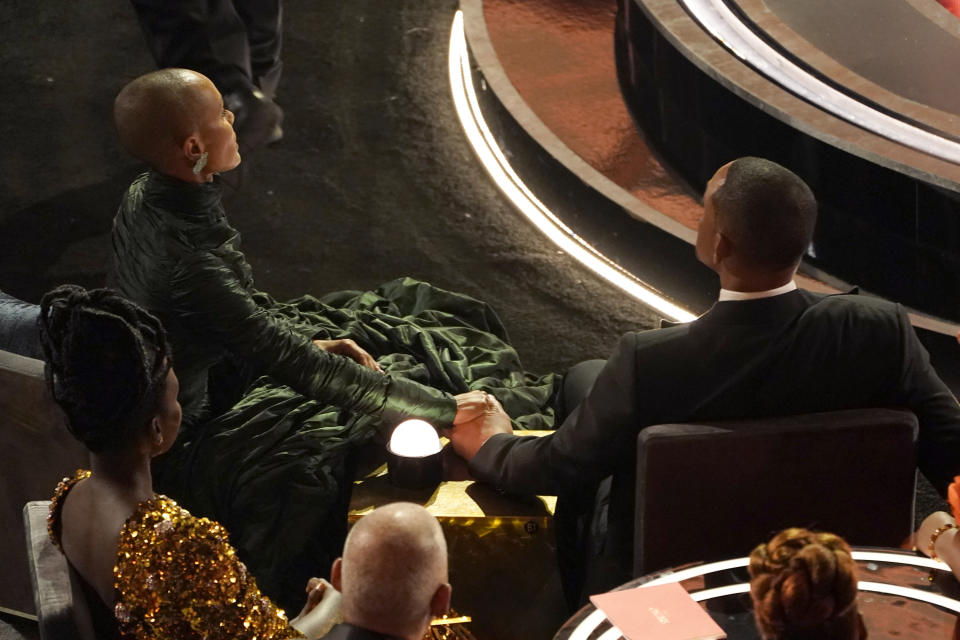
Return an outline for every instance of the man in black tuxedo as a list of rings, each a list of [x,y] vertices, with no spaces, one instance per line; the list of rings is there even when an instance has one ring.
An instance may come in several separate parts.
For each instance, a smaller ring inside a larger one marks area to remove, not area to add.
[[[697,258],[718,273],[721,286],[719,301],[705,314],[689,324],[625,335],[583,398],[554,433],[542,438],[513,437],[507,417],[495,407],[474,421],[456,426],[450,435],[455,449],[468,460],[473,477],[510,493],[576,495],[580,486],[595,486],[603,477],[628,477],[634,464],[636,435],[645,426],[663,423],[759,417],[878,406],[908,406],[918,416],[920,468],[941,493],[960,470],[960,406],[931,366],[927,352],[919,342],[903,309],[897,304],[857,295],[822,295],[796,289],[794,274],[812,238],[817,207],[810,189],[800,178],[776,163],[756,158],[742,158],[720,168],[707,185],[696,247]]]
[[[379,507],[355,524],[347,537],[342,557],[334,562],[331,573],[331,582],[342,594],[343,623],[336,626],[325,636],[325,640],[421,640],[426,634],[433,619],[447,613],[452,589],[448,581],[447,551],[443,532],[435,517],[420,505],[400,502]]]

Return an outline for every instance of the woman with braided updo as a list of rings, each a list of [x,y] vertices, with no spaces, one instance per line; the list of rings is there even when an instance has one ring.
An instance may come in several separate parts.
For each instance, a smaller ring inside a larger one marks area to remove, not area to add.
[[[751,593],[757,625],[763,640],[861,640],[867,636],[858,608],[858,584],[855,565],[849,545],[835,534],[814,532],[800,528],[791,528],[778,533],[769,543],[758,545],[750,555],[749,572],[751,579]]]
[[[230,545],[226,530],[214,521],[193,517],[169,498],[153,493],[150,460],[169,449],[178,435],[182,413],[177,398],[179,386],[170,361],[170,348],[159,320],[109,289],[86,290],[69,284],[53,290],[42,299],[39,321],[40,336],[47,364],[46,375],[53,397],[65,413],[69,430],[91,451],[91,471],[79,471],[59,484],[48,517],[49,534],[90,590],[107,606],[95,617],[103,634],[110,620],[125,638],[271,638],[320,637],[333,623],[331,609],[338,599],[331,587],[316,578],[308,584],[308,600],[300,615],[288,624],[284,613],[263,596]]]

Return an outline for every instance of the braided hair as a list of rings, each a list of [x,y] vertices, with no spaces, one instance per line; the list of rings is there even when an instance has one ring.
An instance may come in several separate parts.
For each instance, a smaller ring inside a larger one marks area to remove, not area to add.
[[[750,555],[749,572],[751,579],[751,594],[757,626],[765,640],[854,640],[861,637],[862,627],[857,605],[858,585],[855,565],[849,545],[840,537],[830,533],[819,533],[800,528],[790,528],[779,533],[769,543],[758,545]]]
[[[108,288],[87,290],[76,285],[62,285],[43,296],[38,322],[40,337],[46,361],[45,375],[53,397],[66,414],[68,427],[72,434],[93,452],[123,448],[131,443],[138,430],[160,402],[170,364],[170,350],[163,327],[156,317]]]

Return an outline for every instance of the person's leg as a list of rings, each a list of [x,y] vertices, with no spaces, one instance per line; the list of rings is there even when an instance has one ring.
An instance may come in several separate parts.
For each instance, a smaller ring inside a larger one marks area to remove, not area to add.
[[[279,140],[282,136],[283,111],[253,82],[247,28],[231,0],[130,0],[136,11],[148,45],[159,67],[180,67],[195,70],[209,77],[223,95],[225,106],[235,114],[234,124],[242,154],[258,146]]]
[[[195,70],[210,78],[221,92],[226,94],[243,89],[252,89],[250,54],[245,25],[234,9],[231,0],[180,0],[173,2],[166,0],[131,0],[149,48],[159,68],[178,67]]]
[[[253,81],[268,98],[274,99],[282,70],[281,52],[282,44],[282,0],[234,0],[234,5],[237,13],[245,24],[250,54],[250,64]]]
[[[556,405],[556,423],[558,427],[581,402],[591,390],[597,377],[606,364],[606,360],[595,359],[581,362],[571,367],[564,375],[561,391],[558,395]]]
[[[558,559],[564,593],[570,611],[574,611],[581,606],[583,589],[587,576],[587,567],[589,560],[595,552],[592,547],[598,539],[598,532],[592,530],[597,527],[606,528],[606,495],[609,491],[609,481],[598,486],[583,485],[576,490],[569,490],[558,496],[554,520]],[[598,359],[584,361],[573,366],[565,373],[562,385],[555,404],[556,422],[558,428],[588,394],[607,361]],[[607,487],[603,496],[598,495],[600,487]]]

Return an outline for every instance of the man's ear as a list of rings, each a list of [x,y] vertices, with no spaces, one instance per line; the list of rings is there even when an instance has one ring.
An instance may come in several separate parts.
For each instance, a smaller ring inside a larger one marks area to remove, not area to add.
[[[430,607],[431,615],[435,618],[441,617],[448,612],[452,594],[452,586],[448,583],[442,583],[437,589],[431,598]]]
[[[338,591],[342,591],[342,557],[338,557],[332,564],[330,581],[332,586]]]
[[[714,235],[713,242],[713,260],[715,265],[718,265],[731,256],[733,252],[733,244],[727,236],[718,230]]]

